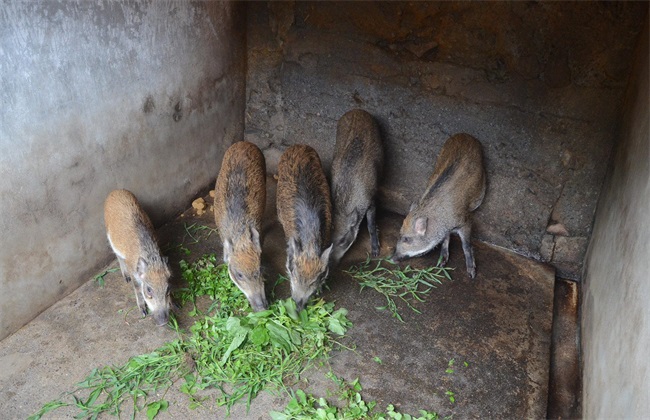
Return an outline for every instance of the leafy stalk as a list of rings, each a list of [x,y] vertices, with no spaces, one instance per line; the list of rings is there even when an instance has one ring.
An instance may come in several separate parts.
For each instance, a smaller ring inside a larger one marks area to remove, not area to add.
[[[451,269],[437,266],[421,269],[413,268],[409,265],[403,267],[387,258],[377,260],[375,267],[371,268],[372,261],[369,256],[365,261],[351,268],[346,272],[358,281],[362,290],[366,288],[372,288],[385,297],[387,305],[376,309],[383,310],[387,309],[400,321],[404,323],[394,299],[399,299],[405,302],[410,309],[417,313],[421,312],[411,304],[415,301],[424,302],[425,297],[438,284],[442,284],[443,279],[451,279],[449,273]]]

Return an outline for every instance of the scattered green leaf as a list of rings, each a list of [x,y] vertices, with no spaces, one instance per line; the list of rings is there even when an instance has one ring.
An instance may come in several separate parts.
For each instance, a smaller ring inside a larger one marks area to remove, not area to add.
[[[299,389],[294,391],[288,390],[291,398],[284,411],[280,412],[272,411],[270,415],[272,420],[287,420],[336,419],[355,420],[359,419],[380,420],[396,419],[407,420],[439,420],[438,414],[424,410],[419,410],[420,416],[413,416],[397,412],[392,404],[389,404],[384,412],[378,411],[376,401],[366,402],[361,395],[362,387],[358,379],[348,382],[330,372],[327,376],[338,385],[338,404],[334,404],[323,398],[318,398]]]
[[[167,253],[176,249],[187,255],[191,253],[187,246],[196,244],[200,242],[200,240],[206,240],[214,233],[218,232],[217,228],[212,228],[208,226],[195,223],[189,225],[184,222],[184,227],[185,233],[180,243],[174,245],[168,244],[162,248],[163,252]]]
[[[36,413],[33,415],[28,417],[28,420],[38,420],[44,415],[58,408],[68,406],[72,404],[58,400],[55,400],[47,403]]]
[[[450,359],[448,363],[448,367],[445,372],[448,374],[452,374],[456,371],[453,368],[453,366],[455,362],[454,358]]]
[[[162,411],[166,411],[168,407],[169,403],[164,400],[160,400],[162,401],[158,401],[148,404],[147,407],[146,415],[148,420],[152,420]]]
[[[104,278],[107,274],[118,271],[120,269],[118,268],[112,268],[104,271],[104,272],[97,275],[92,278],[97,282],[99,286],[103,288],[105,284],[105,280]]]
[[[448,390],[444,393],[448,396],[449,400],[451,403],[455,403],[455,393],[451,391]]]

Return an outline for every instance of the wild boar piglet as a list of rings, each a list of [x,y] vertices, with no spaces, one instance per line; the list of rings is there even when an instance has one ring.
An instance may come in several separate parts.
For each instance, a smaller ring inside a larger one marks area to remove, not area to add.
[[[474,278],[476,274],[476,267],[470,240],[472,212],[478,208],[482,202],[486,191],[486,178],[481,145],[478,140],[467,134],[461,133],[450,137],[442,147],[424,193],[418,202],[413,204],[401,227],[399,238],[392,258],[396,261],[425,254],[442,242],[441,253],[443,266],[447,262],[449,255],[449,242],[451,233],[457,233],[460,237],[465,257],[467,271],[470,277]]]
[[[322,287],[328,274],[330,254],[333,248],[330,242],[331,218],[330,190],[318,155],[314,149],[306,145],[295,145],[288,148],[281,157],[278,167],[277,208],[278,216],[287,240],[287,257],[286,266],[290,281],[292,297],[297,304],[298,310],[302,310],[311,296]]]
[[[108,240],[118,260],[122,274],[127,282],[132,282],[138,306],[144,318],[147,314],[147,308],[151,311],[155,323],[160,326],[167,324],[169,317],[169,311],[171,302],[169,278],[171,274],[168,267],[167,258],[162,256],[156,238],[152,224],[148,216],[139,204],[135,196],[129,190],[113,190],[105,201],[104,210],[105,222]]]
[[[362,219],[366,217],[371,245],[371,254],[374,258],[379,255],[380,247],[375,218],[376,213],[375,198],[383,162],[383,152],[378,125],[372,116],[366,111],[357,109],[346,112],[338,121],[336,137],[335,152],[331,173],[331,181],[333,216],[333,225],[332,242],[334,246],[330,260],[332,266],[338,263],[351,246],[357,237]]]
[[[223,256],[228,268],[230,278],[246,296],[253,310],[258,311],[267,309],[268,305],[265,293],[264,279],[261,272],[261,243],[260,232],[266,201],[266,169],[264,157],[259,148],[250,142],[240,141],[229,147],[224,156],[221,168],[217,178],[215,187],[214,210],[215,220],[223,245]]]

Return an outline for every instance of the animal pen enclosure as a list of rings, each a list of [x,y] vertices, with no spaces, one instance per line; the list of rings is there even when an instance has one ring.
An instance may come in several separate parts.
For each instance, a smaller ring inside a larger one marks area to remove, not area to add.
[[[383,403],[399,403],[407,413],[422,408],[460,416],[538,417],[546,414],[550,367],[554,292],[567,286],[569,299],[555,304],[568,307],[568,334],[552,348],[561,374],[549,384],[565,412],[591,417],[640,415],[650,410],[644,349],[650,343],[649,312],[641,297],[647,295],[648,207],[648,18],[646,2],[557,3],[553,2],[249,2],[55,2],[4,3],[0,15],[0,52],[4,106],[0,114],[0,183],[2,218],[0,325],[2,366],[0,408],[11,417],[25,417],[82,379],[89,369],[152,351],[174,335],[116,311],[134,304],[117,275],[108,276],[105,290],[86,280],[111,260],[101,216],[101,203],[112,188],[129,188],[139,197],[157,225],[169,222],[159,233],[164,241],[182,240],[183,219],[173,218],[212,186],[227,146],[242,138],[260,146],[266,159],[270,192],[280,155],[290,144],[307,143],[317,150],[327,170],[333,156],[336,121],[350,108],[370,111],[380,126],[386,161],[379,193],[381,256],[389,255],[396,242],[401,217],[423,190],[442,143],[453,133],[466,132],[482,141],[489,191],[474,217],[478,276],[471,283],[460,269],[432,295],[401,323],[374,309],[383,304],[340,271],[333,272],[323,296],[350,310],[352,340],[359,346],[356,356],[339,355],[331,363],[350,379],[359,375],[366,395]],[[269,273],[283,273],[285,242],[274,218],[274,201],[269,197],[265,251]],[[582,371],[577,360],[562,360],[573,353],[578,301],[582,311]],[[248,416],[284,408],[285,400],[260,396]],[[363,233],[344,262],[348,266],[365,258],[369,239]],[[459,357],[475,368],[454,377],[443,376],[448,360]],[[220,252],[220,242],[213,236],[191,253]],[[464,267],[460,247],[453,241],[451,266]],[[436,251],[413,263],[425,266],[437,260]],[[210,225],[210,215],[184,217]],[[584,381],[582,394],[574,388],[579,377]],[[450,403],[446,390],[456,392],[456,402]],[[185,413],[180,399],[171,407]],[[190,414],[214,417],[209,411]]]

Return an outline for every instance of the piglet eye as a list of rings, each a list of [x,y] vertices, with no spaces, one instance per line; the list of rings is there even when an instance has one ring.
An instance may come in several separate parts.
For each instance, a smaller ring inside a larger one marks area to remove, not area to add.
[[[402,242],[404,243],[408,243],[410,242],[410,238],[408,237],[404,237],[403,239],[402,237]]]
[[[148,297],[152,297],[153,293],[153,289],[149,286],[146,286],[146,293]]]

